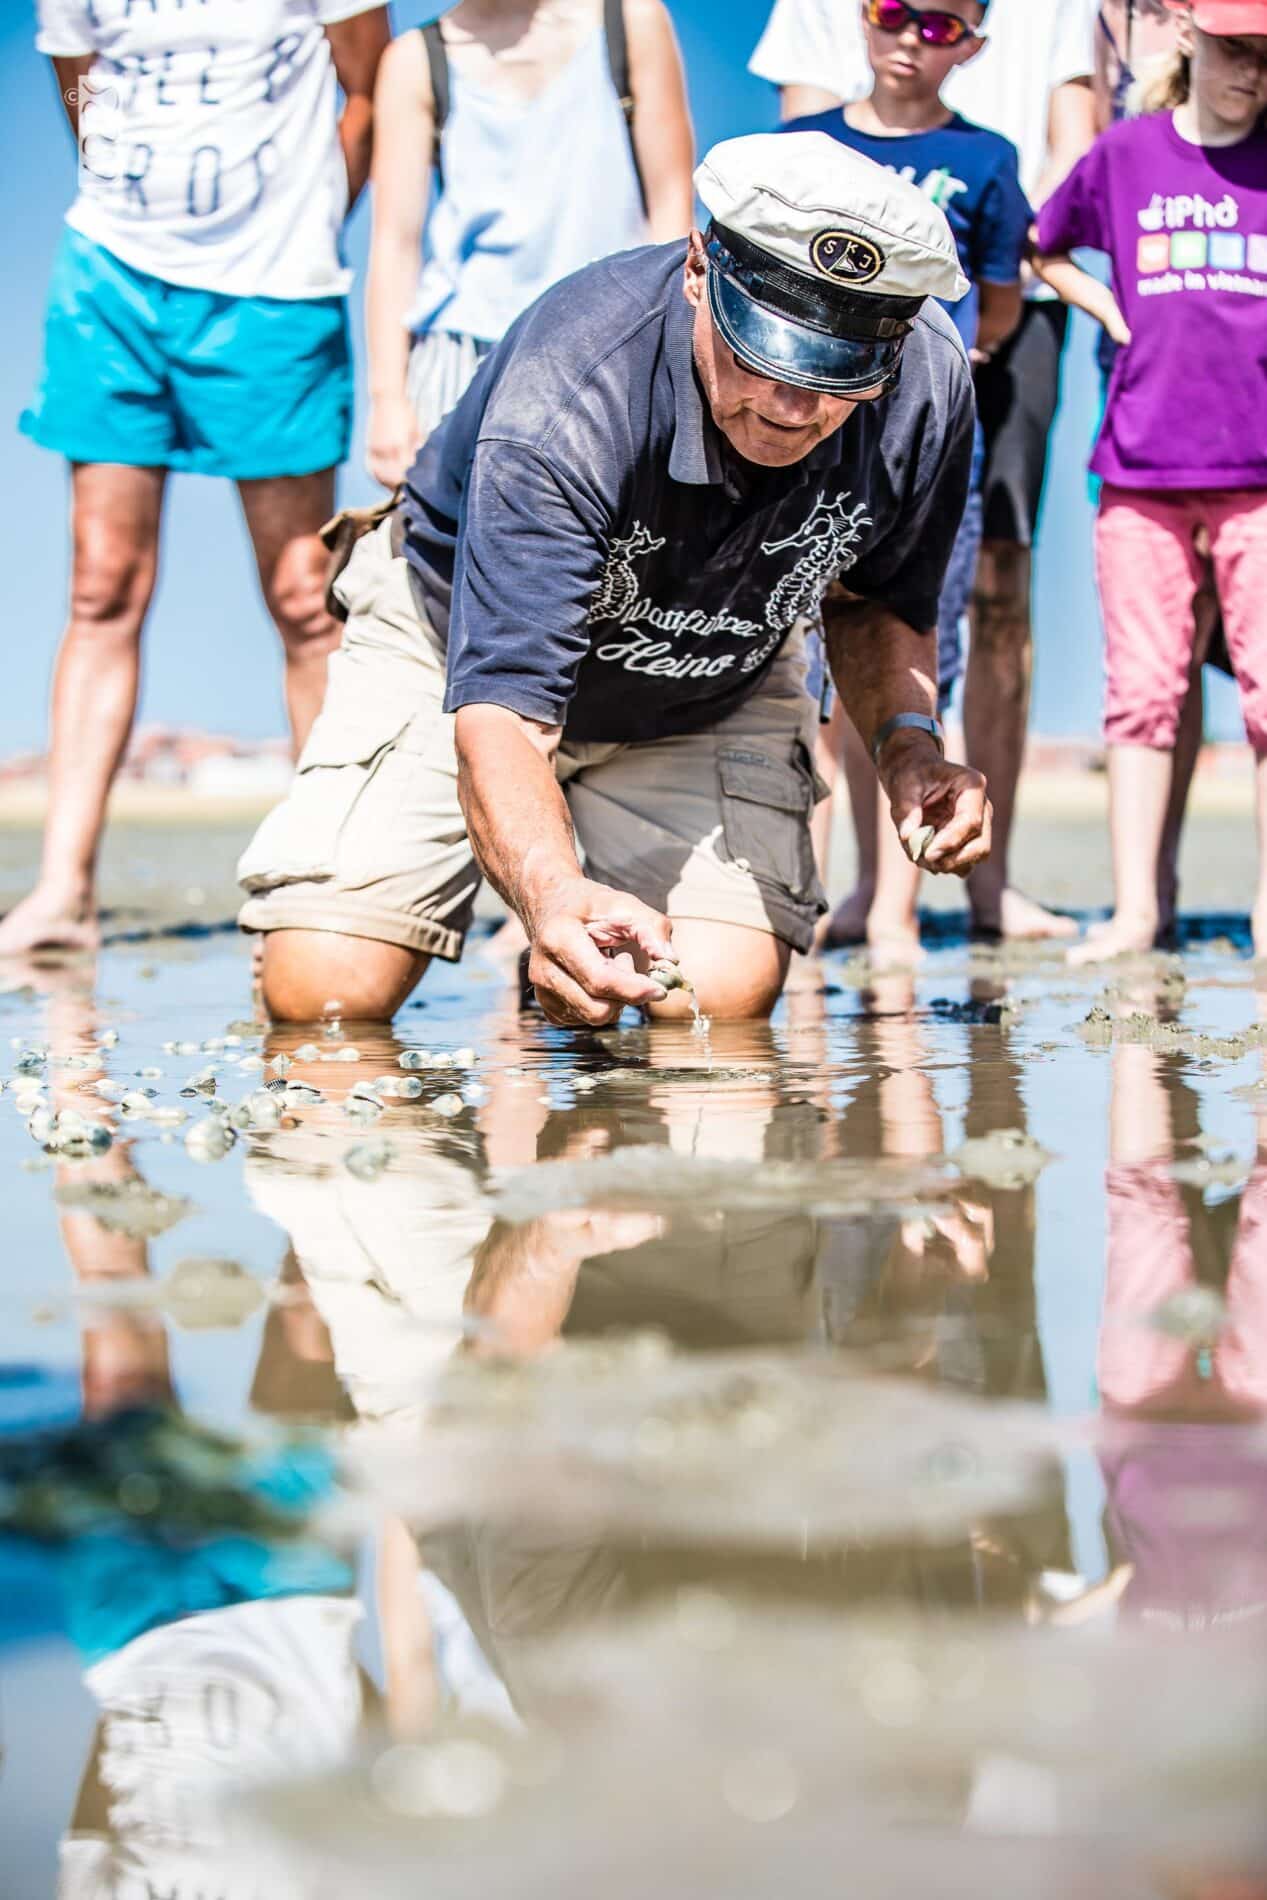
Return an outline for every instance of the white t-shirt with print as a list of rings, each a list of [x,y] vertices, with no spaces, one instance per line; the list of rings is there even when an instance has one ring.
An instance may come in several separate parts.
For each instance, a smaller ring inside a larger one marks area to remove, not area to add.
[[[346,293],[351,278],[340,256],[340,231],[347,207],[346,170],[337,134],[337,84],[324,26],[369,10],[372,0],[39,0],[38,49],[51,56],[94,56],[81,113],[79,193],[66,219],[70,226],[135,268],[171,283],[235,295],[300,299]]]
[[[971,62],[952,71],[944,92],[946,104],[969,119],[1003,135],[1019,149],[1022,186],[1031,200],[1040,180],[1046,157],[1050,94],[1060,85],[1093,75],[1098,0],[994,0],[987,15],[985,47]],[[858,0],[777,0],[748,69],[777,85],[805,84],[823,87],[849,102],[870,93],[872,82]]]
[[[276,1856],[252,1839],[246,1852],[234,1832],[231,1794],[238,1787],[326,1773],[345,1763],[359,1738],[365,1708],[354,1643],[363,1613],[356,1599],[305,1596],[242,1602],[151,1629],[88,1669],[84,1680],[101,1708],[97,1769],[108,1807],[108,1833],[72,1834],[61,1844],[57,1900],[264,1900],[302,1900],[312,1889],[282,1848]]]

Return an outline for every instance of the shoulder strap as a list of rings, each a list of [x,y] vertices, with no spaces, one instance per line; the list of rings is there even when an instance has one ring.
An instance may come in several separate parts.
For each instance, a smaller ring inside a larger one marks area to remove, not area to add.
[[[633,124],[635,104],[631,86],[623,0],[604,0],[604,28],[608,60],[613,87],[627,126],[632,157],[644,210],[646,206],[646,195],[633,138]]]
[[[634,103],[630,86],[627,39],[624,16],[623,0],[604,0],[604,26],[609,66],[614,89],[627,123],[632,124]]]
[[[448,59],[438,19],[420,28],[429,68],[433,105],[433,139],[432,162],[439,188],[443,189],[443,172],[441,152],[441,143],[450,108],[450,83]]]

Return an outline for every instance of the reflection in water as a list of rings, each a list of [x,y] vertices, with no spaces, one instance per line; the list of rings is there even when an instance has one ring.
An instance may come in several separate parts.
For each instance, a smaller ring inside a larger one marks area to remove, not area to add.
[[[81,1393],[76,1420],[0,1437],[0,1552],[38,1552],[97,1713],[86,1764],[45,1735],[48,1783],[60,1790],[60,1893],[78,1900],[403,1893],[663,1888],[699,1894],[838,1891],[842,1843],[865,1893],[1019,1893],[1253,1900],[1267,1743],[1267,1680],[1259,1619],[1267,1594],[1266,1102],[1243,1081],[1255,1057],[1236,968],[1212,958],[1200,1039],[1168,1030],[1182,987],[1124,991],[1075,1035],[1095,996],[1039,964],[883,977],[834,997],[807,982],[772,1029],[623,1028],[584,1038],[544,1028],[476,968],[396,1035],[330,1023],[317,1037],[223,1028],[224,1010],[184,1040],[155,1013],[99,1004],[86,977],[36,971],[16,1063],[55,1113],[91,1105],[115,1136],[107,1152],[15,1179],[56,1224],[75,1304],[44,1345],[26,1317],[33,1365],[74,1339]],[[1058,1453],[1093,1433],[1105,1489],[1103,1574],[1081,1576]],[[1108,1207],[1101,1328],[1069,1346],[1057,1289],[1096,1257]],[[176,1119],[264,1093],[279,1106],[229,1116],[226,1158],[197,1166]],[[1080,1354],[1084,1418],[1060,1421],[1049,1390],[1052,1351]],[[1257,1156],[1239,1173],[1222,1151],[1256,1117]],[[158,1116],[118,1099],[149,1072]]]
[[[1113,1425],[1101,1454],[1106,1479],[1110,1541],[1124,1572],[1123,1611],[1164,1627],[1196,1631],[1260,1617],[1267,1608],[1267,1471],[1262,1422],[1267,1412],[1267,1103],[1255,1118],[1255,1153],[1240,1189],[1175,1178],[1175,1157],[1204,1154],[1199,1097],[1174,1061],[1143,1042],[1114,1048],[1108,1192],[1109,1243],[1104,1316],[1097,1366],[1102,1403]]]

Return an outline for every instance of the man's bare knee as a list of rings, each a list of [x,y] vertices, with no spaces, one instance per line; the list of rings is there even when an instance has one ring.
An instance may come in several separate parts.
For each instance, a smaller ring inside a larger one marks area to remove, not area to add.
[[[1031,558],[1028,550],[1016,543],[993,541],[982,544],[973,592],[973,644],[976,649],[992,651],[1022,649],[1030,642],[1030,604]]]
[[[262,993],[266,1011],[275,1022],[316,1022],[337,1005],[337,1014],[346,1021],[389,1021],[415,987],[430,961],[429,957],[400,946],[334,932],[306,930],[276,930],[265,935],[261,975]]]
[[[674,923],[674,945],[683,969],[695,985],[695,997],[701,1013],[719,1021],[764,1021],[772,1014],[781,994],[791,956],[790,945],[763,932],[737,925],[712,926],[691,920]],[[688,995],[676,990],[660,1005],[653,1005],[650,1014],[659,1019],[689,1019],[693,1013]]]
[[[151,549],[127,545],[91,528],[76,533],[70,586],[69,617],[71,629],[94,635],[115,631],[131,636],[138,632],[153,591],[157,563]]]

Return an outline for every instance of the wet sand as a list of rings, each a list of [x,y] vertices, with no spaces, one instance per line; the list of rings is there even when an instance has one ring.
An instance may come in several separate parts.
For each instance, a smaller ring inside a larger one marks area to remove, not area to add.
[[[214,800],[195,805],[186,795],[159,788],[126,788],[122,815],[107,833],[102,872],[102,894],[109,934],[160,924],[221,925],[234,915],[239,898],[234,875],[236,859],[264,808],[249,801],[227,809]],[[1024,888],[1041,901],[1074,911],[1099,912],[1111,902],[1111,874],[1107,829],[1107,785],[1102,773],[1038,774],[1023,786],[1015,860]],[[1198,780],[1184,843],[1182,870],[1184,907],[1198,914],[1247,908],[1255,848],[1248,764],[1243,772]],[[11,799],[0,803],[0,912],[30,886],[39,860],[39,806]],[[846,813],[836,821],[831,884],[833,896],[848,888],[854,859]],[[954,911],[963,904],[956,881],[926,879],[922,901],[931,912]],[[485,895],[481,914],[496,915],[497,900]]]
[[[231,927],[237,824],[118,826],[106,860],[107,944],[97,963],[13,969],[1,991],[0,1148],[8,1243],[0,1306],[0,1830],[5,1900],[116,1894],[257,1900],[613,1893],[1020,1897],[1024,1900],[1263,1900],[1267,1880],[1267,1001],[1241,948],[1252,843],[1245,811],[1204,811],[1188,838],[1186,954],[1073,973],[1056,958],[975,949],[941,922],[919,975],[876,976],[845,954],[807,965],[769,1030],[622,1027],[584,1038],[545,1027],[481,952],[435,972],[390,1034],[337,1023],[279,1035],[253,1018],[246,948]],[[1058,903],[1108,901],[1103,830],[1064,801],[1061,818],[1026,817],[1019,850],[1033,895]],[[30,875],[33,834],[0,830],[0,897]]]

